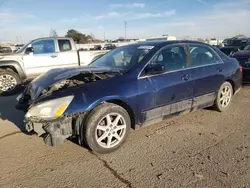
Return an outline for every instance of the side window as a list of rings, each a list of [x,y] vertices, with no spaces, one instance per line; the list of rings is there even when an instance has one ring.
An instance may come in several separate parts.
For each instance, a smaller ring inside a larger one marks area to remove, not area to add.
[[[187,66],[186,54],[183,46],[179,45],[174,45],[176,46],[172,46],[166,47],[160,51],[153,61],[152,64],[159,64],[164,66],[166,72],[181,70],[186,68]]]
[[[213,64],[221,62],[220,58],[218,56],[213,50],[208,47],[196,45],[189,45],[189,48],[192,59],[192,67],[202,66],[206,65]]]
[[[54,53],[55,51],[55,45],[54,40],[50,39],[48,40],[43,40],[37,41],[32,44],[32,46],[34,50],[34,52],[32,53],[37,54],[41,54]]]
[[[61,39],[59,39],[58,42],[58,44],[60,52],[63,52],[72,50],[71,44],[69,40]]]

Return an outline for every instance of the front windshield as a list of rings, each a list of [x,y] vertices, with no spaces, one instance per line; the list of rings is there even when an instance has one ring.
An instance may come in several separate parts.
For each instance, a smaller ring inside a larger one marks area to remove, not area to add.
[[[145,56],[153,47],[154,46],[123,46],[125,47],[120,47],[111,51],[93,62],[88,66],[102,66],[106,67],[122,69],[122,70],[127,71],[129,70],[142,61],[142,60]]]
[[[245,46],[244,50],[250,50],[250,43],[249,43]]]

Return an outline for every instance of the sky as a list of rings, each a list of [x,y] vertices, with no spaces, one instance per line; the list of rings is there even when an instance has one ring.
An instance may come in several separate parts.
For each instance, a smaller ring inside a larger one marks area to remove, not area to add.
[[[60,36],[64,36],[69,29],[75,29],[86,34],[91,34],[98,39],[114,39],[125,36],[124,22],[127,21],[127,38],[144,38],[154,36],[160,36],[164,34],[180,37],[220,37],[233,36],[239,34],[250,36],[250,0],[125,0],[66,0],[0,0],[0,42],[15,41],[27,42],[33,38],[48,36],[51,29],[55,29]]]

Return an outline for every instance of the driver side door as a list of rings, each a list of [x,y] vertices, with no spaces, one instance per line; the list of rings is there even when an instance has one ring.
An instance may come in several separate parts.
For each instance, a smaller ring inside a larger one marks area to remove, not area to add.
[[[57,65],[56,67],[58,60],[58,54],[56,51],[56,44],[54,39],[44,39],[33,42],[30,47],[33,47],[33,53],[26,54],[23,58],[25,67],[26,73],[28,77],[34,77],[39,75],[53,68],[59,67]]]
[[[146,121],[150,121],[159,118],[163,118],[176,113],[188,110],[191,110],[193,97],[193,81],[190,73],[188,60],[187,55],[187,46],[184,44],[174,44],[176,45],[167,46],[160,51],[146,67],[143,71],[138,80],[138,85],[140,95],[138,96],[139,108],[142,114],[142,122]],[[155,66],[159,64],[164,67],[163,71],[160,73],[154,72],[152,73],[150,69]]]

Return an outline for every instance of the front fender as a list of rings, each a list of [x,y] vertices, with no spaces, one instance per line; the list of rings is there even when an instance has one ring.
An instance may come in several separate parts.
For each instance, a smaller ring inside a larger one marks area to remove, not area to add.
[[[127,103],[125,98],[121,96],[114,95],[112,96],[108,96],[101,98],[97,100],[91,104],[86,108],[86,111],[89,111],[93,109],[100,104],[106,101],[115,100],[119,100],[124,102]]]
[[[107,101],[114,100],[118,100],[123,102],[129,105],[126,101],[127,101],[124,97],[118,96],[117,95],[107,96],[91,101],[88,101],[88,98],[87,100],[83,94],[82,96],[78,97],[77,97],[74,99],[69,107],[65,112],[65,114],[72,114],[86,112],[90,111],[100,104]]]
[[[0,68],[3,67],[14,67],[18,74],[22,80],[26,79],[26,75],[24,71],[19,62],[12,60],[2,60],[4,61],[0,61]]]

